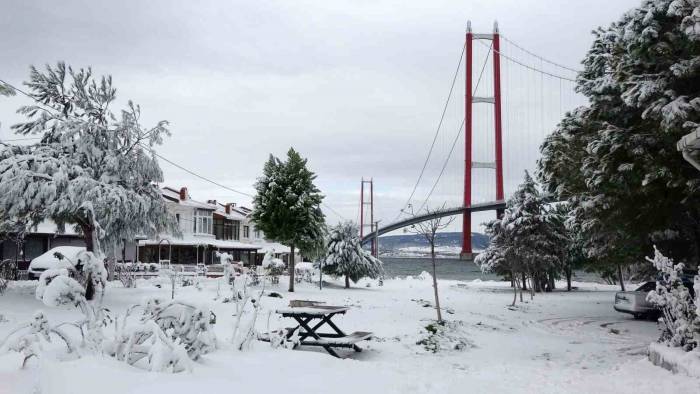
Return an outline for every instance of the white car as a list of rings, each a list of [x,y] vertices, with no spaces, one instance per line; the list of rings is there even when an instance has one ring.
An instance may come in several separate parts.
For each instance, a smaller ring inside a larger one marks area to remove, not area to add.
[[[28,279],[38,279],[42,273],[48,269],[56,269],[65,268],[71,271],[75,270],[75,267],[78,263],[78,255],[86,250],[86,247],[66,246],[60,246],[51,249],[39,256],[33,259],[30,263],[28,269]]]

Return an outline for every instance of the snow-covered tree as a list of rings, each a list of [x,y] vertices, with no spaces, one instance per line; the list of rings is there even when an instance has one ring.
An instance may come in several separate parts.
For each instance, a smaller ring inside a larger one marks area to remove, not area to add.
[[[263,174],[255,184],[256,192],[254,199],[254,209],[251,217],[257,228],[263,231],[268,238],[290,246],[291,251],[288,263],[288,270],[290,275],[289,288],[290,293],[294,291],[294,252],[296,247],[303,253],[307,251],[315,251],[323,240],[325,225],[325,219],[320,207],[323,197],[319,190],[314,184],[316,175],[307,168],[307,160],[302,158],[294,149],[290,148],[285,162],[271,155],[263,169]]]
[[[454,219],[454,216],[448,217],[444,217],[436,216],[436,217],[411,225],[406,231],[422,236],[428,242],[430,249],[435,305],[437,316],[437,323],[443,323],[440,304],[436,267],[435,249],[436,237],[438,232],[447,229]],[[440,210],[433,210],[426,206],[425,211],[425,215],[438,214]],[[413,212],[413,207],[411,206],[411,210],[412,216],[416,216]],[[445,208],[444,203],[441,209]]]
[[[568,114],[542,147],[543,158],[540,164],[540,175],[548,191],[556,194],[559,199],[568,199],[584,236],[586,253],[601,271],[615,270],[620,277],[624,266],[637,264],[651,251],[653,243],[670,256],[686,261],[700,261],[700,180],[695,169],[684,161],[675,144],[683,135],[700,128],[700,57],[699,10],[697,2],[685,0],[646,0],[606,28],[597,28],[591,48],[583,61],[583,69],[578,78],[578,91],[587,97],[589,104]]]
[[[350,281],[356,282],[360,279],[366,277],[375,279],[380,277],[383,272],[383,267],[381,261],[372,256],[370,252],[362,248],[361,241],[358,235],[358,228],[353,222],[344,222],[338,224],[330,229],[327,244],[327,253],[322,265],[324,272],[338,277],[345,276],[345,287],[350,288]]]
[[[531,296],[537,291],[545,289],[553,280],[548,280],[556,271],[561,269],[566,249],[566,235],[563,223],[554,211],[546,205],[533,179],[526,171],[524,181],[516,190],[508,201],[503,217],[486,224],[487,233],[493,238],[488,248],[476,262],[486,271],[500,270],[510,272],[515,283],[517,271],[530,279]]]
[[[27,120],[11,127],[20,135],[37,135],[41,140],[36,144],[21,146],[1,145],[0,153],[0,222],[12,221],[32,225],[49,218],[60,225],[75,225],[83,234],[88,251],[99,257],[110,254],[126,239],[132,239],[138,234],[154,236],[166,230],[176,231],[174,219],[166,208],[156,182],[162,182],[162,174],[152,150],[169,134],[166,121],[161,121],[153,128],[143,128],[140,123],[140,107],[131,103],[117,115],[110,110],[117,96],[110,77],[94,78],[91,69],[74,70],[63,63],[59,63],[43,72],[31,67],[30,80],[26,84],[36,104],[21,107],[18,112],[26,116]],[[87,299],[93,297],[89,272],[87,278]]]
[[[690,351],[700,346],[700,276],[695,275],[694,284],[695,300],[683,282],[682,277],[684,267],[683,263],[676,264],[670,259],[662,255],[655,247],[653,259],[647,258],[658,271],[659,275],[656,284],[656,289],[647,294],[647,299],[661,309],[662,313],[663,329],[660,341],[674,347],[679,347],[686,351]]]

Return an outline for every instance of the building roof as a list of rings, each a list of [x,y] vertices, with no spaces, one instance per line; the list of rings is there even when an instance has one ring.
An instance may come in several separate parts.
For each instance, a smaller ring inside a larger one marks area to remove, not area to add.
[[[161,187],[161,193],[163,197],[167,200],[184,206],[188,206],[201,209],[210,210],[216,210],[216,206],[205,202],[201,202],[190,198],[189,194],[188,192],[185,200],[180,199],[180,191],[170,187]]]
[[[213,238],[193,236],[186,236],[182,238],[163,238],[169,240],[171,245],[186,246],[211,246],[216,248],[227,249],[254,250],[262,249],[260,245],[230,240],[217,240]],[[150,240],[139,240],[138,243],[140,246],[151,245],[158,245],[162,240]],[[164,241],[161,245],[168,245],[168,241]]]
[[[216,206],[216,210],[215,213],[227,219],[231,220],[242,221],[246,219],[246,215],[243,214],[237,210],[232,206],[230,209],[230,213],[226,213],[226,205],[218,203]]]

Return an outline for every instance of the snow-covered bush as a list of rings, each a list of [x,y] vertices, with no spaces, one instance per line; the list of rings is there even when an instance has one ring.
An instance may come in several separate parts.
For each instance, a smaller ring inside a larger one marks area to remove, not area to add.
[[[179,300],[168,300],[150,299],[140,304],[131,306],[118,326],[114,339],[105,342],[103,348],[105,353],[131,365],[154,371],[178,372],[191,369],[191,360],[197,361],[202,355],[217,349],[217,340],[212,327],[216,321],[215,315],[207,308],[190,304]],[[142,312],[137,322],[130,321],[131,313],[140,308]]]
[[[131,365],[158,372],[171,372],[192,371],[191,360],[184,345],[168,336],[154,321],[146,321],[130,326],[123,330],[117,340],[105,343],[104,352]]]
[[[112,320],[107,309],[92,304],[86,300],[84,287],[74,279],[69,277],[67,269],[50,269],[45,271],[40,275],[39,282],[35,294],[36,298],[48,306],[55,307],[65,305],[71,305],[78,308],[84,316],[84,320],[73,323],[62,323],[72,325],[80,329],[84,345],[93,350],[99,349],[104,338],[102,330]]]
[[[441,323],[431,323],[425,327],[426,333],[415,343],[422,346],[425,350],[433,353],[437,353],[443,351],[460,351],[474,347],[473,342],[466,337],[463,327],[462,321],[444,321]]]
[[[283,274],[285,269],[286,265],[281,259],[274,257],[274,251],[267,251],[263,259],[262,263],[262,267],[265,269],[266,273],[271,279],[271,283],[275,284],[279,284],[279,276]]]
[[[41,342],[43,338],[46,342],[51,342],[51,338],[50,334],[54,334],[61,338],[66,345],[68,354],[75,352],[75,347],[68,336],[57,327],[51,327],[43,312],[38,311],[34,313],[32,321],[21,326],[10,332],[0,344],[0,353],[7,351],[13,351],[24,354],[22,365],[23,368],[31,357],[40,357],[43,350]]]
[[[327,248],[327,254],[323,263],[323,272],[337,276],[345,276],[345,287],[349,287],[350,280],[356,282],[363,277],[367,277],[375,279],[379,278],[383,273],[383,266],[381,261],[372,256],[370,252],[362,248],[361,242],[359,238],[357,226],[351,222],[340,223],[330,230],[329,238]]]
[[[664,256],[659,250],[655,248],[654,259],[647,258],[660,273],[656,283],[656,289],[650,292],[647,297],[648,301],[658,306],[662,312],[663,330],[660,341],[672,347],[679,347],[686,351],[690,351],[700,346],[700,277],[696,276],[694,282],[694,288],[696,297],[694,301],[689,291],[682,281],[682,275],[684,267],[683,263],[674,264],[672,260]]]

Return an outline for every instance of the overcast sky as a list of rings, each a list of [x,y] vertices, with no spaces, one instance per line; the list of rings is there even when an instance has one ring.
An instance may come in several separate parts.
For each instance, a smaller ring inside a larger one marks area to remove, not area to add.
[[[309,165],[318,175],[317,184],[327,197],[325,202],[347,219],[357,218],[360,178],[375,178],[376,218],[393,219],[415,182],[438,121],[463,42],[468,18],[476,32],[490,32],[496,18],[503,34],[532,51],[575,68],[592,41],[590,30],[618,19],[623,12],[638,4],[640,0],[472,1],[66,1],[3,0],[0,10],[0,78],[16,85],[27,79],[29,64],[40,66],[62,60],[75,67],[91,66],[96,74],[112,74],[121,104],[130,98],[141,105],[145,126],[166,118],[173,134],[159,150],[162,155],[219,182],[249,193],[269,154],[284,155],[291,145],[309,159]],[[193,177],[162,162],[166,186],[187,186],[194,198],[248,203],[247,199]],[[0,138],[11,138],[9,126],[19,120],[14,111],[27,100],[19,97],[0,100]],[[517,169],[520,159],[506,154],[504,160]],[[330,222],[338,221],[337,215],[326,211]],[[522,174],[507,174],[512,184]],[[430,186],[428,181],[419,191],[424,194]],[[453,117],[461,110],[457,104]]]

